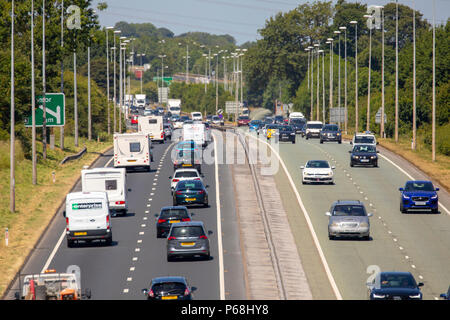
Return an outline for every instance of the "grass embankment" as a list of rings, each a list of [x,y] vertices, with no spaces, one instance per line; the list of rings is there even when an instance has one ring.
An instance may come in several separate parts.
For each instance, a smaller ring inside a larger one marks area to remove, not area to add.
[[[417,143],[416,150],[411,150],[411,142],[410,138],[403,137],[399,137],[399,141],[396,143],[394,139],[390,138],[382,139],[377,137],[377,140],[381,146],[409,161],[426,174],[432,179],[436,181],[444,188],[448,191],[450,191],[450,157],[437,153],[436,154],[436,161],[432,161],[432,156],[430,151],[422,140],[418,138]],[[344,135],[344,138],[348,139],[352,139],[352,135]]]
[[[57,146],[54,150],[47,148],[47,161],[42,161],[42,145],[38,142],[37,147],[38,160],[37,171],[37,185],[32,185],[32,162],[24,157],[23,151],[19,143],[16,144],[16,163],[15,178],[16,212],[12,213],[9,211],[10,205],[10,197],[9,142],[0,142],[0,296],[2,296],[6,288],[17,272],[54,215],[59,206],[80,175],[80,171],[85,165],[89,165],[102,153],[109,149],[112,145],[112,140],[99,143],[95,140],[79,139],[79,147],[75,147],[73,137],[67,136],[65,140],[65,150],[61,151]],[[59,164],[65,157],[80,152],[85,145],[88,151],[80,159],[68,162],[63,165]],[[9,231],[9,245],[6,247],[5,234],[6,227]],[[57,180],[53,181],[53,171]]]

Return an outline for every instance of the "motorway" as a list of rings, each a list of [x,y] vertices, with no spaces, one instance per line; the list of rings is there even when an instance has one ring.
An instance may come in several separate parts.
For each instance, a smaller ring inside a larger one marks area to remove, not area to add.
[[[399,211],[400,192],[398,190],[410,178],[386,157],[387,152],[381,151],[378,168],[349,167],[351,145],[345,141],[340,145],[335,142],[320,144],[318,139],[305,140],[298,135],[296,144],[286,143],[278,143],[278,152],[284,162],[288,172],[303,203],[306,213],[299,206],[290,211],[291,228],[294,234],[304,231],[297,226],[302,225],[301,216],[308,215],[327,264],[331,273],[330,277],[336,284],[337,292],[344,300],[353,299],[367,299],[367,290],[365,284],[374,271],[410,271],[418,282],[425,282],[423,289],[424,299],[437,299],[441,293],[446,291],[450,283],[450,274],[447,269],[450,258],[450,216],[448,212],[450,201],[449,194],[444,190],[439,191],[441,205],[438,215],[422,212],[403,214]],[[360,200],[365,204],[367,211],[375,214],[371,219],[371,237],[369,241],[359,240],[329,240],[327,230],[328,218],[325,214],[335,200]],[[308,161],[318,159],[327,160],[335,167],[335,185],[302,185],[300,167]],[[281,164],[276,178],[279,191],[284,196],[283,205],[292,207],[292,201],[298,202],[294,197],[285,196],[293,191],[284,174]],[[309,282],[314,284],[321,281],[313,277],[323,277],[323,273],[314,274],[311,270],[323,267],[319,265],[308,266],[309,262],[302,257]],[[417,170],[406,166],[401,169],[408,173]],[[298,248],[301,256],[305,250]],[[305,245],[297,241],[297,247]]]
[[[156,238],[156,215],[162,206],[172,205],[169,177],[174,173],[170,153],[174,143],[167,142],[163,144],[153,144],[154,160],[151,172],[131,172],[127,174],[127,188],[132,189],[129,193],[129,210],[127,215],[113,217],[111,224],[113,239],[112,247],[99,244],[82,244],[68,249],[65,237],[65,221],[61,211],[56,215],[52,223],[36,247],[21,271],[22,274],[38,273],[48,269],[54,269],[59,272],[64,272],[69,265],[76,265],[80,267],[82,288],[90,288],[93,300],[136,300],[145,299],[140,289],[147,288],[152,278],[169,275],[174,276],[178,275],[185,276],[191,286],[197,288],[193,293],[195,299],[215,300],[224,299],[245,299],[242,261],[237,231],[237,223],[233,203],[229,200],[234,198],[228,165],[202,164],[203,179],[209,194],[209,208],[188,208],[193,214],[193,220],[202,220],[212,233],[209,237],[211,250],[211,259],[207,261],[197,259],[166,262],[166,240]],[[112,167],[112,150],[99,158],[93,167]],[[221,203],[227,203],[221,206],[220,228],[218,230],[217,190],[219,190]],[[226,230],[227,236],[221,245],[222,252],[219,248],[218,238],[222,230]],[[5,299],[12,299],[17,285],[16,280]],[[216,170],[220,177],[226,177],[220,181],[220,190],[216,183]],[[79,183],[74,190],[81,190]]]

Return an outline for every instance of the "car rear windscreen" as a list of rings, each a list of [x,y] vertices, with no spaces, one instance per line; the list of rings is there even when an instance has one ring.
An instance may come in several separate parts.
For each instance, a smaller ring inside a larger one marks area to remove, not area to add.
[[[157,119],[149,119],[148,122],[150,124],[157,124],[158,123]]]
[[[372,137],[355,137],[354,141],[355,145],[357,143],[374,143],[374,138]]]
[[[166,282],[162,283],[158,283],[153,285],[152,289],[155,294],[158,294],[162,292],[166,293],[175,294],[181,294],[185,292],[186,287],[184,283],[176,282]]]
[[[177,237],[199,237],[205,235],[204,232],[203,228],[200,226],[189,226],[177,227],[173,226],[171,230],[170,236]]]
[[[175,174],[175,178],[194,178],[198,177],[198,176],[197,172],[191,171],[185,171],[183,172],[178,172]]]
[[[179,219],[188,218],[188,212],[184,209],[164,209],[166,210],[162,210],[161,213],[160,218],[166,219],[171,217]]]

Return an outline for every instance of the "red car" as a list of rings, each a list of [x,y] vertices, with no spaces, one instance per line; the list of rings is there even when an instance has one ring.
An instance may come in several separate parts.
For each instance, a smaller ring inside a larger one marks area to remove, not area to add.
[[[131,118],[131,124],[138,124],[138,116],[136,115],[132,115]]]
[[[238,118],[238,126],[248,126],[248,125],[251,120],[248,116],[241,116],[239,117]]]

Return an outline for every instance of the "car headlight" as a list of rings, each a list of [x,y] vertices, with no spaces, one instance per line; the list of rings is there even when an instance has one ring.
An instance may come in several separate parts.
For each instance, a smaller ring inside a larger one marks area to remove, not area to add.
[[[438,197],[437,193],[436,195],[431,196],[431,199],[437,199]]]
[[[404,199],[410,199],[410,197],[404,194],[402,195]]]
[[[368,228],[369,226],[369,224],[365,222],[362,222],[362,224],[361,222],[359,226],[362,228]]]
[[[333,227],[339,227],[339,223],[335,222],[333,222],[333,224],[332,222],[330,226]]]
[[[421,298],[421,294],[420,293],[416,295],[409,295],[409,298],[414,299],[420,299]]]
[[[338,136],[341,134],[339,133],[335,134]]]
[[[359,156],[353,156],[354,159],[359,159]]]
[[[382,299],[386,297],[385,295],[379,295],[374,293],[373,295],[372,293],[372,297],[375,298]]]
[[[371,156],[371,159],[376,159],[378,157],[376,156]]]

